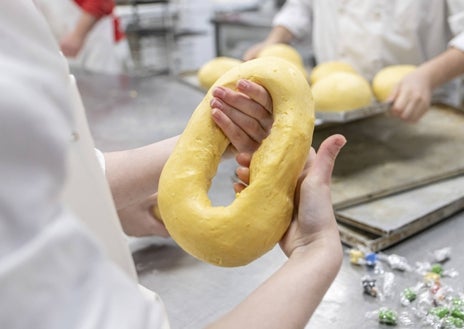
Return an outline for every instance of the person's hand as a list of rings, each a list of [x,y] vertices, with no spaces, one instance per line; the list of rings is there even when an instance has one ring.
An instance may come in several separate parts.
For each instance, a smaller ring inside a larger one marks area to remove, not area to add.
[[[237,83],[237,92],[224,87],[216,87],[213,91],[213,98],[211,102],[212,113],[212,117],[215,122],[222,130],[227,137],[238,152],[252,153],[258,148],[262,140],[267,137],[273,124],[272,109],[272,100],[270,95],[264,87],[248,80],[239,80]]]
[[[286,255],[290,257],[297,250],[302,251],[306,250],[308,246],[321,245],[326,249],[331,248],[334,252],[341,251],[341,247],[338,229],[332,207],[330,185],[332,172],[337,155],[346,142],[345,138],[341,135],[333,135],[328,138],[321,144],[317,153],[312,148],[304,170],[300,177],[295,196],[295,205],[294,218],[280,244],[282,249]],[[251,158],[249,154],[237,154],[236,159],[241,167],[237,168],[236,173],[238,177],[243,183],[235,183],[234,187],[236,192],[240,192],[246,185],[249,181],[249,166]]]
[[[155,205],[157,204],[157,195],[156,193],[140,203],[118,210],[118,215],[125,233],[130,236],[140,237],[145,236],[150,236],[154,235],[164,237],[169,237],[169,234],[161,220],[156,218],[153,210]]]
[[[394,89],[388,100],[393,102],[391,113],[396,116],[407,122],[414,123],[418,121],[426,112],[430,108],[432,93],[432,88],[428,76],[419,69],[414,71],[403,78]]]
[[[244,61],[248,61],[254,59],[258,57],[258,55],[262,49],[268,45],[269,43],[265,41],[264,41],[254,45],[251,47],[244,53],[243,58]]]
[[[331,191],[330,186],[332,173],[337,155],[346,142],[346,139],[341,135],[332,135],[322,142],[317,152],[312,148],[306,165],[300,178],[299,187],[296,191],[295,198],[295,206],[294,219],[281,242],[281,247],[288,257],[294,254],[295,250],[299,249],[303,250],[307,247],[316,243],[328,243],[341,251],[341,247],[338,228],[336,222],[331,199]]]
[[[84,44],[85,38],[85,36],[79,34],[79,33],[74,32],[74,31],[64,36],[63,37],[60,41],[60,48],[63,53],[66,57],[72,58],[76,57],[82,48]]]

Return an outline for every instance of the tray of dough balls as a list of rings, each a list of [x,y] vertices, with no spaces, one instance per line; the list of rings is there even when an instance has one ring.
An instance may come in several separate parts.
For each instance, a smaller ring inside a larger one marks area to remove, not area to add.
[[[302,57],[294,47],[284,44],[274,44],[266,47],[259,53],[257,57],[272,56],[283,58],[291,62],[301,69],[310,84],[315,103],[316,126],[334,123],[344,123],[387,112],[392,104],[386,101],[395,84],[405,75],[415,69],[413,65],[404,65],[388,66],[377,73],[371,83],[357,72],[350,64],[340,61],[333,61],[321,63],[309,71],[304,65]],[[240,64],[241,60],[221,55],[207,62],[193,75],[184,77],[184,81],[200,90],[207,91],[220,76],[230,69]]]
[[[315,102],[315,107],[317,124],[332,123],[342,123],[356,120],[387,112],[391,107],[392,103],[387,101],[391,91],[401,78],[416,68],[411,65],[398,65],[386,67],[378,72],[374,77],[371,83],[357,72],[350,64],[338,61],[324,62],[314,67],[309,76],[313,95]]]

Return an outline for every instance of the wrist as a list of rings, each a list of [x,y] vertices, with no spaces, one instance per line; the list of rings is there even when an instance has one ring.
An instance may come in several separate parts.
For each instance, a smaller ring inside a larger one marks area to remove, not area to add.
[[[289,261],[297,263],[307,263],[314,264],[315,260],[325,268],[337,272],[341,265],[343,258],[343,249],[338,232],[329,232],[326,234],[319,234],[313,239],[311,243],[301,245],[294,248],[289,256]]]

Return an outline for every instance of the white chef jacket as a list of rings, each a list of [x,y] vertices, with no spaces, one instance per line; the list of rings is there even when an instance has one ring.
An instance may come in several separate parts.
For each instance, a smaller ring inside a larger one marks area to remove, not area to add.
[[[387,0],[383,1],[361,0],[288,0],[276,16],[272,24],[284,26],[299,39],[311,32],[312,50],[317,63],[335,60],[341,60],[350,63],[364,76],[370,81],[381,68],[389,65],[402,64],[418,65],[436,56],[446,50],[448,46],[453,46],[464,51],[464,0]],[[433,100],[454,106],[460,106],[460,79],[455,80],[436,90]]]
[[[126,38],[117,42],[114,39],[114,24],[113,17],[109,16],[102,16],[94,26],[87,36],[83,47],[75,58],[68,58],[69,64],[73,67],[95,72],[108,73],[115,74],[127,72],[130,67],[132,67],[132,62],[129,48]],[[82,13],[82,9],[72,0],[33,0],[44,15],[57,41],[74,29]]]
[[[109,192],[91,144],[78,93],[67,66],[44,20],[31,0],[0,1],[0,83],[0,263],[0,327],[10,329],[35,328],[39,329],[88,328],[168,328],[168,323],[163,305],[157,296],[152,294],[143,295],[136,281],[135,270],[115,212]],[[88,192],[83,199],[78,191]],[[73,117],[78,114],[77,124]]]

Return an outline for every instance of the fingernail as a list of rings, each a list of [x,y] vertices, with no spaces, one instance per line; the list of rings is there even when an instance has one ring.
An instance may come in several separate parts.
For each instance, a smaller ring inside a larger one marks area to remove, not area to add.
[[[213,98],[210,104],[210,105],[212,108],[216,108],[221,109],[222,107],[222,102],[217,99],[218,98]]]
[[[238,82],[238,87],[241,89],[247,89],[250,85],[248,81],[243,79],[240,79]]]
[[[217,97],[221,97],[221,98],[225,96],[225,91],[222,87],[218,87],[213,91],[213,95]]]
[[[345,137],[343,135],[342,138],[339,138],[336,143],[339,147],[340,148],[341,148],[345,145],[347,141]]]

